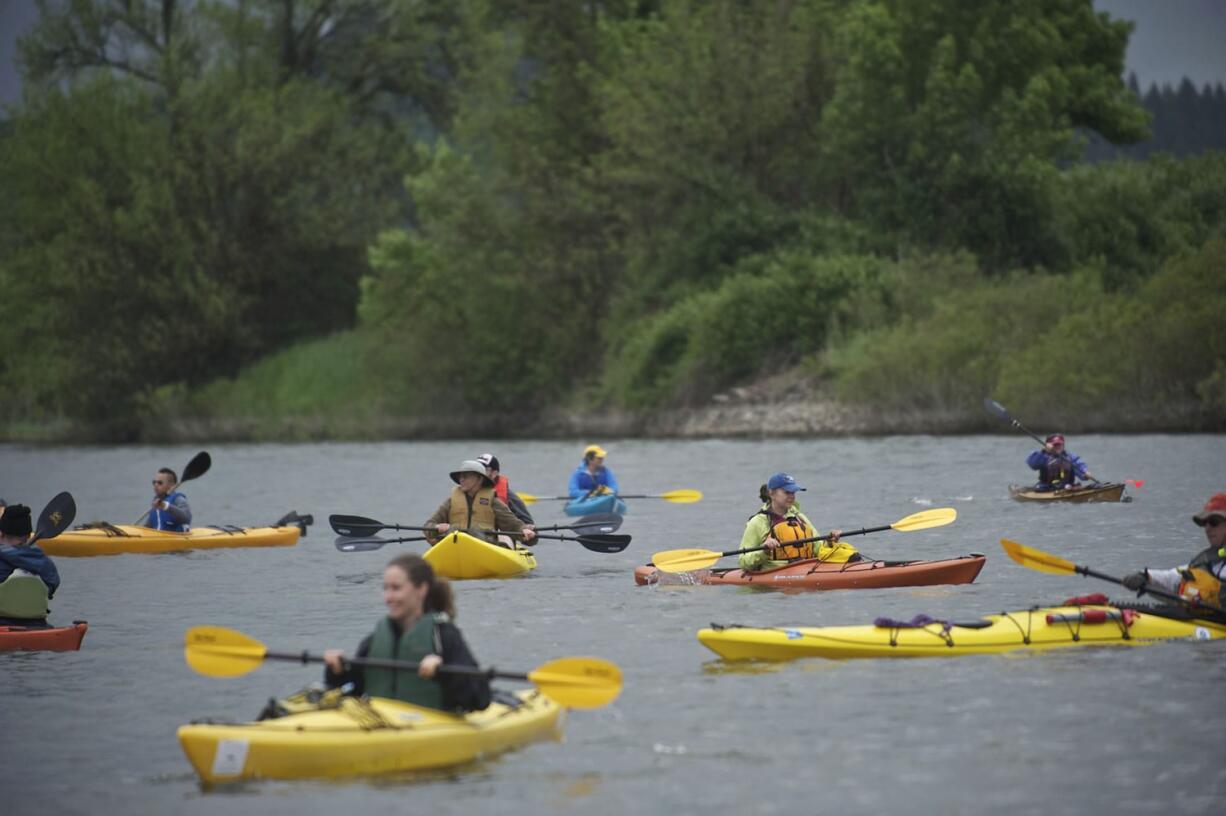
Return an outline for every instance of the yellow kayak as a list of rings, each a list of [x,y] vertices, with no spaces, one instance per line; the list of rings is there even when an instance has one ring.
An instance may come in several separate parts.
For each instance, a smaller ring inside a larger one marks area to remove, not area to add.
[[[853,658],[901,657],[942,657],[1102,645],[1135,645],[1168,639],[1209,640],[1226,638],[1226,624],[1197,619],[1173,619],[1148,612],[1103,605],[1042,607],[987,616],[984,620],[966,624],[935,622],[915,628],[893,625],[757,628],[734,626],[706,628],[698,632],[699,642],[727,660],[786,660],[802,657]]]
[[[297,525],[249,528],[229,527],[225,528],[199,527],[184,533],[156,530],[144,527],[108,524],[104,526],[67,531],[54,538],[39,541],[39,545],[48,555],[74,557],[113,555],[132,553],[158,553],[207,548],[291,546],[297,543],[302,529]]]
[[[348,777],[439,768],[463,764],[537,740],[560,737],[564,709],[535,690],[515,692],[513,705],[494,702],[486,710],[461,716],[383,698],[360,698],[326,695],[315,703],[305,705],[302,695],[284,701],[288,715],[245,724],[194,724],[180,727],[177,733],[182,749],[203,782],[214,783],[254,778],[291,779]]]
[[[492,544],[462,532],[453,532],[448,534],[425,552],[424,559],[431,564],[436,573],[451,579],[483,579],[515,576],[536,568],[536,560],[531,550],[518,545],[513,549]]]

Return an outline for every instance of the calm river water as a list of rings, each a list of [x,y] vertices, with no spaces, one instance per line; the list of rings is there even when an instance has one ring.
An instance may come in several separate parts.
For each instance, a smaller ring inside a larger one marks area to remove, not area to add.
[[[338,553],[325,517],[338,511],[417,525],[447,496],[451,467],[486,450],[496,452],[516,489],[543,495],[561,494],[584,442],[485,442],[210,446],[213,470],[186,487],[198,524],[268,524],[289,510],[315,514],[316,526],[297,547],[57,560],[64,584],[53,603],[52,622],[87,619],[91,625],[81,652],[0,654],[0,782],[6,814],[165,813],[205,814],[542,813],[1221,813],[1226,805],[1226,643],[1185,643],[945,660],[798,661],[775,665],[724,665],[698,643],[694,632],[709,623],[833,625],[926,614],[958,620],[1100,590],[1122,598],[1124,590],[1092,579],[1036,573],[1007,560],[997,542],[1006,536],[1118,576],[1138,566],[1177,565],[1205,546],[1190,518],[1211,492],[1226,489],[1226,436],[1084,436],[1070,444],[1102,478],[1145,480],[1131,504],[1038,507],[1010,501],[1006,485],[1029,478],[1022,460],[1033,445],[1021,435],[770,441],[602,441],[625,492],[648,493],[690,486],[706,492],[701,504],[634,500],[621,531],[635,536],[629,550],[609,556],[557,541],[538,546],[539,570],[525,578],[457,583],[459,623],[481,663],[521,671],[565,655],[598,655],[619,663],[625,678],[624,694],[607,709],[571,713],[563,742],[539,743],[455,772],[414,779],[254,784],[203,792],[176,742],[175,727],[194,718],[251,719],[268,699],[319,679],[318,668],[273,663],[228,681],[196,675],[183,662],[184,630],[204,622],[241,629],[277,650],[353,648],[382,612],[379,574],[398,544],[363,555]],[[953,526],[910,534],[888,532],[852,540],[870,556],[932,559],[980,550],[990,558],[973,586],[789,594],[722,587],[634,587],[631,571],[654,551],[684,546],[734,549],[764,478],[782,468],[808,487],[801,504],[819,527],[884,525],[927,507],[953,506],[960,516]],[[73,492],[80,521],[130,522],[144,512],[155,467],[181,468],[198,448],[0,446],[0,496],[39,508],[60,489]],[[559,501],[534,506],[540,523],[564,521]]]

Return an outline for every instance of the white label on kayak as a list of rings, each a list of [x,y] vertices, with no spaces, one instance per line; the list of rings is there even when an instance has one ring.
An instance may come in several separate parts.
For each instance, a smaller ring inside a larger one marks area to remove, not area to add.
[[[248,751],[248,740],[241,739],[239,740],[220,740],[217,747],[213,763],[212,772],[214,777],[241,776]]]
[[[1194,637],[1198,640],[1207,640],[1211,639],[1211,635],[1209,631],[1203,627],[1195,627]]]
[[[802,637],[802,634],[798,631],[793,629],[785,630],[786,637],[791,640],[794,639],[798,639]]]
[[[405,722],[414,722],[422,720],[424,718],[422,714],[415,712],[407,712],[399,712],[397,716],[400,721]]]

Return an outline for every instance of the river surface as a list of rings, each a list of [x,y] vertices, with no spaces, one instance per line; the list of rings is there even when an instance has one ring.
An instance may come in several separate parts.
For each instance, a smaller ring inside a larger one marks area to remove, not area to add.
[[[810,659],[780,664],[724,664],[697,642],[695,632],[711,622],[769,625],[837,625],[924,614],[958,620],[1099,591],[1126,598],[1126,591],[1102,581],[1034,572],[1009,561],[997,542],[1008,537],[1111,574],[1184,563],[1206,543],[1190,518],[1212,492],[1226,489],[1226,435],[1074,437],[1071,446],[1101,478],[1145,480],[1132,503],[1039,507],[1010,501],[1007,484],[1029,480],[1022,460],[1033,445],[1021,435],[760,441],[602,441],[625,493],[699,488],[707,497],[696,505],[633,499],[621,531],[635,538],[621,554],[597,554],[563,541],[538,546],[539,569],[525,578],[456,583],[459,623],[481,664],[525,671],[559,656],[596,655],[615,661],[624,672],[624,693],[606,709],[571,712],[563,742],[541,742],[456,771],[420,777],[332,782],[263,782],[203,791],[175,739],[176,727],[195,718],[251,720],[268,699],[319,680],[319,668],[272,662],[241,678],[197,676],[183,662],[183,631],[205,622],[240,629],[278,651],[355,647],[382,613],[380,571],[402,544],[369,553],[340,554],[326,520],[330,513],[358,514],[419,525],[449,493],[448,472],[463,459],[493,450],[516,489],[545,496],[560,494],[585,442],[484,442],[209,446],[213,470],[185,486],[198,524],[268,524],[290,510],[314,514],[317,524],[295,548],[214,550],[174,554],[56,559],[64,583],[53,602],[52,623],[86,618],[91,626],[79,653],[0,653],[0,782],[6,814],[180,813],[184,814],[511,813],[1222,813],[1226,805],[1226,642],[1188,643],[911,661]],[[956,507],[955,525],[914,533],[889,532],[848,540],[876,558],[933,558],[983,551],[989,560],[974,585],[793,594],[726,587],[635,587],[631,571],[654,551],[682,547],[734,549],[766,476],[787,469],[806,487],[801,506],[820,528],[880,526],[929,507]],[[181,469],[199,447],[28,447],[0,445],[0,497],[39,509],[60,489],[73,492],[82,521],[133,522],[148,505],[150,480],[158,465]],[[564,522],[559,501],[534,505],[539,523]]]

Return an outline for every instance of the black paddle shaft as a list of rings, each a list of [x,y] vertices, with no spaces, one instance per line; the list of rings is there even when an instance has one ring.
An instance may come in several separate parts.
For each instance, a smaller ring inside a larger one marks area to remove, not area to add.
[[[1012,426],[1017,428],[1029,436],[1046,449],[1047,443],[1023,425],[1020,421],[1015,418],[1000,404],[989,398],[985,398],[984,405],[987,410],[997,416],[1010,422]],[[1072,459],[1065,450],[1055,455],[1073,465]],[[1090,476],[1087,469],[1086,475]]]
[[[1208,603],[1200,600],[1192,600],[1159,588],[1150,587],[1147,582],[1138,592],[1148,594],[1187,605],[1193,610],[1200,608],[1226,617],[1226,609]],[[1088,567],[1078,565],[1074,565],[1075,572],[1084,576],[1093,577],[1120,585],[1125,586],[1122,579],[1098,572]]]
[[[436,667],[436,671],[444,673],[526,681],[531,681],[527,674],[496,671],[494,668],[443,664]],[[343,658],[346,665],[411,671],[417,669],[418,664],[402,661],[364,657]],[[268,652],[264,655],[265,659],[299,662],[303,664],[326,662],[322,656],[304,651],[300,653],[290,653]]]
[[[858,530],[843,532],[840,535],[840,539],[850,536],[861,535],[893,529],[893,525],[885,525],[876,527],[866,528],[862,528]],[[781,546],[792,546],[812,542],[830,540],[831,534],[807,538],[785,542],[780,542]],[[722,555],[727,556],[744,552],[752,552],[768,549],[764,546],[761,546],[742,550],[731,551]]]

